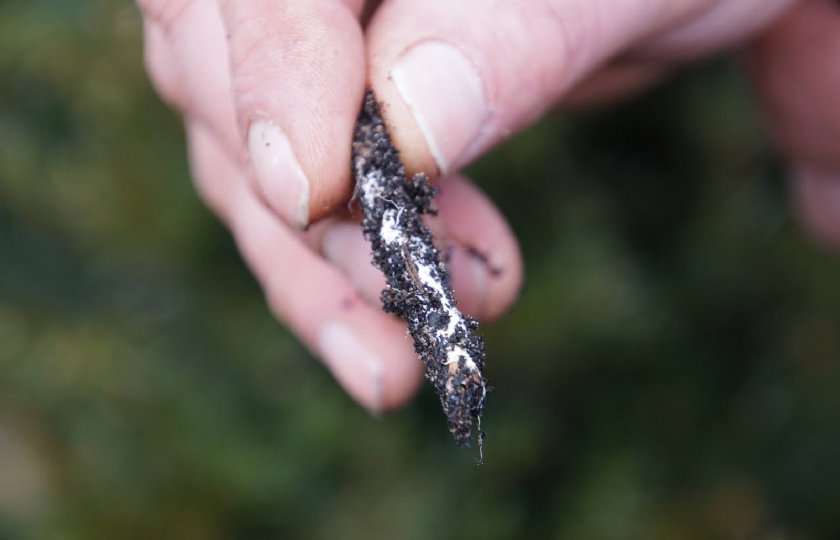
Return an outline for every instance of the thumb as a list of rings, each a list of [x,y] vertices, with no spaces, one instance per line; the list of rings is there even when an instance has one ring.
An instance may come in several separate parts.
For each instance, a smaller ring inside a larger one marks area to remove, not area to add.
[[[535,120],[587,74],[631,44],[682,21],[713,4],[715,0],[535,0],[524,2],[488,2],[484,0],[432,1],[393,0],[384,4],[373,20],[367,33],[369,69],[372,86],[385,105],[383,112],[410,170],[449,172],[467,163],[508,135]]]

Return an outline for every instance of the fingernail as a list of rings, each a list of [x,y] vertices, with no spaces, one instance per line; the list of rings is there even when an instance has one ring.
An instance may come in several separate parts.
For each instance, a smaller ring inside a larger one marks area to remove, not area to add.
[[[397,61],[391,71],[391,76],[400,95],[412,113],[427,142],[431,153],[442,172],[447,172],[460,165],[465,154],[478,136],[489,115],[481,77],[475,65],[458,48],[448,43],[436,40],[422,42],[408,49]]]
[[[351,396],[372,413],[379,414],[383,409],[383,365],[379,357],[367,348],[361,339],[344,323],[336,322],[328,322],[321,329],[318,338],[320,351],[328,368]]]
[[[248,136],[248,147],[258,183],[263,195],[274,210],[289,224],[302,228],[308,224],[310,185],[306,176],[295,157],[288,139],[277,125],[267,120],[257,120],[250,125]]]

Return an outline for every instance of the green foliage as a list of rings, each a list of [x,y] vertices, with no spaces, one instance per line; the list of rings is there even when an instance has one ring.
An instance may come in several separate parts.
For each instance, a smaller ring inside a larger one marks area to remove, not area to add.
[[[155,98],[142,71],[139,18],[131,5],[100,0],[8,0],[0,5],[0,539],[160,538],[165,539],[265,538],[439,539],[818,538],[840,535],[835,509],[840,501],[840,422],[840,260],[810,246],[790,219],[780,171],[736,68],[720,63],[692,70],[643,99],[599,113],[556,115],[514,140],[470,171],[507,213],[524,246],[528,273],[523,298],[510,316],[487,329],[489,377],[496,387],[485,416],[487,465],[477,468],[470,453],[454,448],[430,389],[402,412],[371,419],[344,396],[326,373],[270,315],[226,232],[200,204],[190,188],[179,121]]]

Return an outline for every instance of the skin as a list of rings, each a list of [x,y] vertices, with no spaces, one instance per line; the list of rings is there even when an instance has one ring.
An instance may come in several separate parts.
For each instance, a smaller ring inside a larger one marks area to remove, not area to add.
[[[745,51],[745,64],[772,135],[790,164],[792,201],[806,228],[826,245],[840,245],[840,29],[840,5],[830,0],[531,0],[524,2],[477,0],[390,0],[365,4],[364,0],[137,0],[144,17],[146,66],[159,95],[183,115],[195,184],[206,203],[230,229],[245,260],[261,284],[272,311],[321,359],[351,396],[372,412],[397,407],[413,395],[420,379],[420,366],[400,323],[381,312],[378,300],[383,281],[369,263],[369,250],[357,225],[344,218],[351,193],[350,149],[354,123],[367,83],[386,105],[383,113],[409,170],[441,173],[440,216],[431,225],[452,251],[451,270],[462,310],[485,320],[500,317],[515,300],[522,281],[522,262],[515,237],[492,201],[456,171],[553,108],[595,107],[651,86],[680,64],[736,48]],[[428,136],[435,122],[423,122],[395,76],[398,61],[429,42],[451,46],[467,57],[467,66],[478,82],[453,114],[444,100],[425,99],[426,106],[443,113],[452,138]],[[290,213],[287,193],[291,175],[259,175],[249,133],[258,121],[268,121],[285,135],[300,172],[308,180],[307,198]],[[474,94],[486,112],[478,123],[471,114]],[[472,247],[486,255],[490,267],[469,254]],[[465,144],[457,135],[470,133],[479,132]],[[361,14],[371,18],[363,30]]]

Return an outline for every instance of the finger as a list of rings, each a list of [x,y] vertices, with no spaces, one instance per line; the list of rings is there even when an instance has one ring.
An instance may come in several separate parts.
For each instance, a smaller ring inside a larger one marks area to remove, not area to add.
[[[750,71],[774,135],[782,150],[795,164],[792,176],[794,200],[800,217],[808,229],[823,242],[840,246],[840,62],[840,5],[827,1],[812,1],[804,3],[775,25],[752,47],[749,57]]]
[[[230,227],[235,200],[242,187],[234,184],[245,181],[241,169],[225,152],[220,141],[210,127],[198,120],[192,120],[188,118],[185,122],[187,141],[187,151],[194,185],[203,202],[224,224]]]
[[[216,136],[223,144],[223,149],[236,159],[246,161],[242,140],[237,128],[228,64],[228,51],[223,24],[216,0],[144,0],[139,2],[145,13],[147,68],[153,80],[165,99],[176,106],[185,114],[201,121],[212,129]]]
[[[820,0],[804,3],[775,25],[751,47],[749,57],[750,71],[756,89],[770,124],[774,137],[786,154],[798,162],[812,162],[840,169],[840,60],[840,6],[833,2]]]
[[[270,56],[266,62],[275,68],[274,77],[263,84],[273,92],[256,92],[270,104],[262,109],[259,98],[254,105],[260,118],[268,122],[250,142],[256,154],[252,162],[259,173],[255,188],[285,220],[301,226],[310,218],[318,218],[332,206],[331,199],[340,197],[333,188],[336,184],[346,191],[348,163],[340,167],[341,158],[328,163],[325,171],[319,169],[327,183],[311,182],[310,175],[305,171],[282,129],[273,123],[274,100],[296,82],[296,88],[307,87],[314,78],[324,75],[321,81],[313,83],[309,102],[304,103],[291,96],[285,100],[286,109],[308,104],[291,118],[300,125],[308,148],[331,154],[336,147],[349,154],[349,142],[337,144],[330,140],[330,128],[342,125],[340,110],[332,100],[318,95],[317,91],[328,87],[335,95],[344,84],[342,72],[334,70],[319,56],[333,54],[318,39],[324,35],[336,42],[342,39],[342,33],[323,26],[331,23],[306,14],[318,11],[314,3],[295,3],[301,16],[284,18],[279,10],[264,20],[265,25],[249,25],[247,20],[240,21],[245,39],[230,41],[239,46],[240,57],[252,58]],[[178,69],[150,69],[151,73],[164,72],[155,83],[158,88],[180,88],[179,99],[173,101],[171,92],[163,94],[193,118],[202,118],[216,133],[229,153],[243,162],[250,161],[243,143],[245,126],[237,125],[234,95],[230,73],[226,32],[216,0],[142,0],[140,3],[152,23],[148,26],[161,28]],[[349,13],[355,32],[360,32],[353,18],[363,8],[360,0],[331,0],[320,10],[335,19]],[[238,2],[235,10],[245,19],[250,14],[242,14],[255,2]],[[342,103],[351,103],[349,116],[355,117],[359,102],[348,95]],[[281,37],[273,41],[254,31],[254,26]],[[298,65],[308,54],[315,67],[302,70]],[[363,73],[363,63],[346,62],[346,67],[355,67],[360,81]],[[287,68],[293,75],[278,82],[277,72]],[[260,73],[250,73],[255,80],[252,85],[261,88]],[[294,34],[312,38],[308,44]],[[253,71],[260,71],[259,62],[253,61]],[[311,108],[320,106],[319,114],[311,114]],[[285,40],[287,51],[278,50]],[[252,54],[251,48],[266,55]],[[334,62],[343,63],[345,58],[336,58]],[[331,169],[341,171],[336,177]],[[264,1],[261,9],[269,9]],[[290,59],[285,66],[281,59]],[[282,26],[266,28],[275,23]]]
[[[441,179],[440,194],[435,200],[439,215],[434,218],[437,244],[448,257],[448,267],[459,308],[463,312],[484,320],[491,320],[499,317],[510,307],[517,297],[522,283],[522,262],[518,244],[510,228],[495,206],[479,189],[462,177],[454,176]],[[377,302],[385,283],[382,274],[371,265],[370,246],[364,238],[358,224],[344,221],[332,224],[320,237],[323,254],[341,269],[358,289],[373,302]]]
[[[526,2],[487,2],[480,0],[414,2],[410,0],[390,0],[376,13],[367,33],[369,69],[372,86],[386,106],[383,111],[410,170],[449,171],[460,167],[508,135],[537,118],[580,80],[624,48],[711,5],[714,0],[630,0],[622,2],[611,0],[537,0]]]
[[[449,176],[440,185],[440,195],[436,202],[441,220],[451,246],[452,284],[456,291],[460,289],[471,293],[462,299],[464,310],[486,319],[496,319],[509,309],[519,294],[522,282],[523,271],[521,254],[515,236],[507,222],[493,203],[480,189],[461,176]]]
[[[365,239],[359,222],[347,220],[334,220],[324,226],[323,230],[319,232],[317,244],[313,247],[320,250],[323,256],[342,271],[365,299],[375,306],[380,301],[380,295],[386,285],[384,274],[372,265],[371,244]]]
[[[171,106],[180,109],[184,108],[185,98],[184,82],[180,74],[180,68],[177,59],[171,50],[164,31],[158,23],[151,19],[146,18],[143,23],[144,41],[144,64],[151,82],[162,99]]]
[[[237,244],[246,262],[261,284],[273,313],[290,327],[315,355],[321,357],[327,367],[352,397],[372,412],[399,406],[416,391],[421,374],[421,366],[407,338],[404,325],[360,299],[357,292],[339,270],[330,265],[306,248],[299,238],[259,201],[247,187],[239,166],[228,158],[207,128],[192,122],[188,127],[193,172],[202,192],[221,202]]]
[[[797,216],[814,238],[828,247],[840,248],[840,169],[827,169],[811,164],[799,164],[793,167],[792,181],[793,185],[793,198]]]
[[[289,223],[302,227],[326,214],[349,196],[350,151],[354,124],[364,89],[364,61],[362,33],[355,12],[338,0],[221,0],[221,8],[229,46],[233,93],[239,129],[245,135],[255,177],[261,192],[272,209]]]
[[[711,5],[705,10],[688,21],[652,38],[633,48],[631,57],[670,62],[691,60],[729,48],[745,40],[777,19],[794,5],[799,0],[724,0]]]

